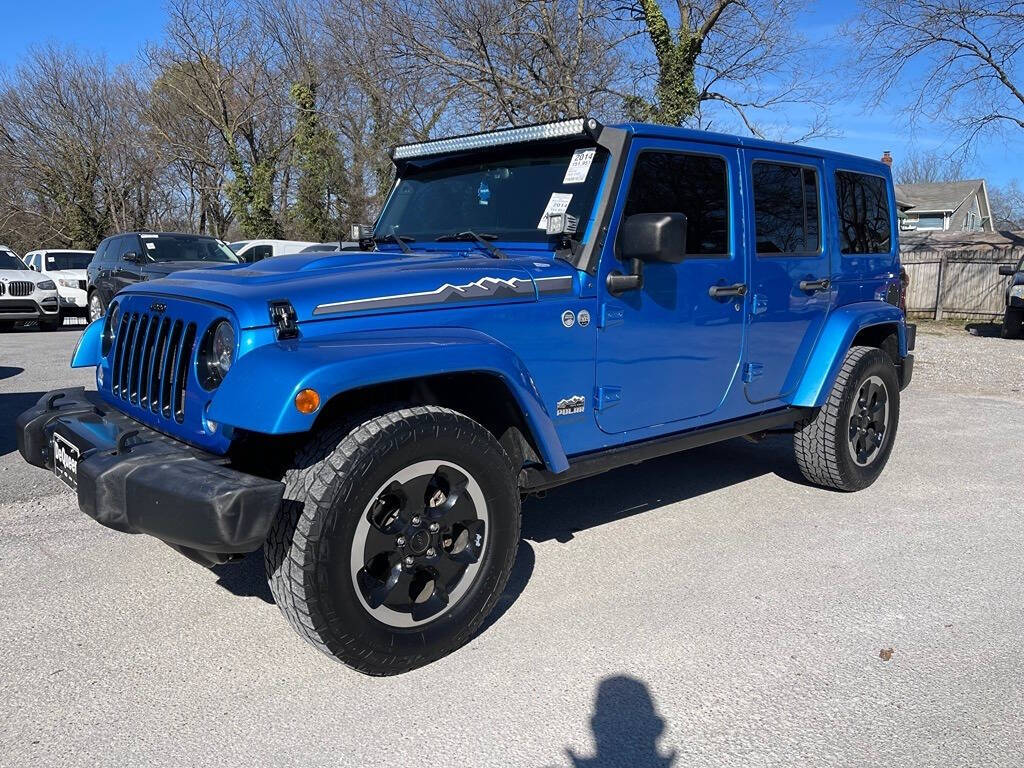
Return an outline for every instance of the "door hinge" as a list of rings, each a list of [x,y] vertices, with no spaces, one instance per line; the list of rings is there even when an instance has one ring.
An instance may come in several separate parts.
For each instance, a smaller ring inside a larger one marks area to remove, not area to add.
[[[614,406],[621,402],[622,392],[621,387],[604,386],[600,386],[595,389],[595,410],[600,411]]]
[[[604,328],[624,323],[624,308],[610,306],[606,303],[601,305],[600,317],[598,327]]]
[[[763,364],[750,362],[745,364],[743,370],[743,381],[749,383],[762,375],[764,367]]]

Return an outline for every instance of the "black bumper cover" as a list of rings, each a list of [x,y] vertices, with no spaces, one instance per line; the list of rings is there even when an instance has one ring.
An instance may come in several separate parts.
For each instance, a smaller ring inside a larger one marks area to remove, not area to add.
[[[228,554],[251,552],[262,545],[283,495],[284,484],[245,473],[226,467],[227,460],[195,449],[140,424],[104,402],[97,393],[77,388],[49,392],[16,419],[18,447],[23,457],[33,465],[52,470],[51,440],[55,430],[81,450],[77,468],[77,492],[80,509],[106,527],[127,533],[146,533],[179,549]]]

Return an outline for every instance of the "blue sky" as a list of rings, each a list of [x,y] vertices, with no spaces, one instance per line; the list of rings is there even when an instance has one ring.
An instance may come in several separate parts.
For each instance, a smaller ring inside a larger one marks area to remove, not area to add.
[[[165,18],[160,2],[113,0],[85,3],[80,0],[48,0],[45,16],[32,4],[23,0],[3,0],[3,9],[0,13],[0,66],[14,67],[30,45],[54,42],[105,55],[110,62],[117,63],[131,60],[145,42],[160,37]],[[954,145],[944,141],[942,134],[924,129],[911,133],[904,117],[897,112],[895,105],[886,105],[869,113],[862,104],[847,101],[835,108],[833,121],[843,136],[809,143],[869,157],[880,157],[883,150],[890,150],[898,162],[910,149],[952,151]],[[987,178],[990,184],[1000,185],[1014,178],[1024,181],[1024,154],[1020,150],[1024,139],[1015,141],[996,138],[986,140],[975,148],[974,159],[966,166],[969,173]],[[828,35],[851,11],[853,4],[842,0],[820,0],[801,22],[801,30],[812,42]],[[836,60],[822,62],[823,69],[838,65],[838,56]]]

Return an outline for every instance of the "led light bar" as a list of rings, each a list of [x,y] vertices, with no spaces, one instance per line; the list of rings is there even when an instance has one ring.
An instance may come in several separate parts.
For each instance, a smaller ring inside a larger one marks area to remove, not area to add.
[[[397,161],[417,157],[532,141],[570,136],[595,135],[601,126],[596,119],[581,117],[553,122],[439,139],[424,142],[399,145],[392,149],[392,159]]]

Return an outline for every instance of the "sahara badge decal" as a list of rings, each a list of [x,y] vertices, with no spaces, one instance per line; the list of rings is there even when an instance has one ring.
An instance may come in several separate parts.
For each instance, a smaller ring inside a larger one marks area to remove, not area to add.
[[[586,404],[585,396],[579,395],[575,395],[558,401],[556,405],[556,416],[563,416],[577,414],[584,412]]]
[[[561,318],[562,325],[566,328],[571,328],[575,323],[576,319],[575,315],[573,311],[567,309],[562,313]]]

